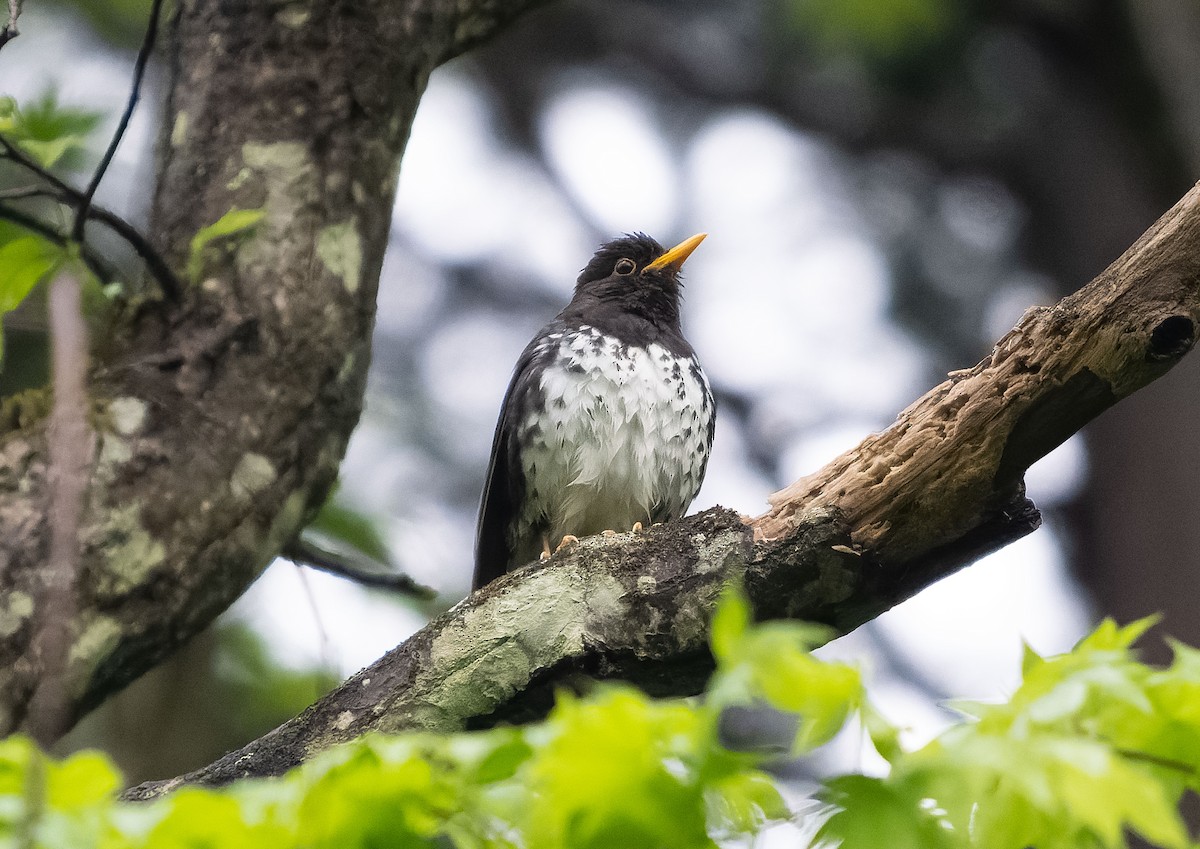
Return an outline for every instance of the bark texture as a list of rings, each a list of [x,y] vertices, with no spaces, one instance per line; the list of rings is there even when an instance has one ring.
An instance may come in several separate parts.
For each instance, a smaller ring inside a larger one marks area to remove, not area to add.
[[[324,748],[370,731],[471,729],[538,716],[549,706],[552,690],[578,676],[623,678],[661,696],[696,693],[712,668],[707,634],[713,603],[728,580],[744,581],[759,617],[798,617],[849,630],[975,559],[1036,529],[1041,517],[1024,495],[1023,476],[1028,467],[1105,409],[1166,372],[1192,348],[1200,315],[1200,187],[1195,187],[1095,281],[1053,307],[1031,309],[978,366],[954,374],[903,412],[892,426],[771,498],[772,510],[752,520],[718,509],[640,534],[586,539],[554,556],[548,563],[512,573],[471,596],[292,721],[202,770],[170,781],[146,783],[128,792],[129,798],[152,798],[187,782],[222,784],[245,776],[276,775]]]
[[[373,323],[376,284],[389,226],[398,166],[421,93],[432,68],[489,35],[537,0],[311,0],[253,3],[183,0],[177,4],[170,54],[169,91],[152,227],[155,244],[192,283],[181,307],[170,309],[150,301],[127,311],[96,355],[88,386],[93,442],[79,538],[77,596],[64,677],[69,722],[147,669],[202,628],[244,590],[325,498],[360,410]],[[8,407],[0,431],[0,735],[30,725],[30,701],[47,669],[32,645],[39,576],[48,559],[50,534],[45,403],[33,396]],[[258,224],[193,248],[197,234],[235,208],[261,211]]]

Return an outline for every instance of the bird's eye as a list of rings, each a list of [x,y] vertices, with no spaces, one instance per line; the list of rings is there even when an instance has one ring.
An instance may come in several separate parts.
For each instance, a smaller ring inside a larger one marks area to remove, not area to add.
[[[623,258],[618,260],[615,266],[616,273],[620,275],[627,275],[633,273],[637,265],[631,260],[627,258]]]

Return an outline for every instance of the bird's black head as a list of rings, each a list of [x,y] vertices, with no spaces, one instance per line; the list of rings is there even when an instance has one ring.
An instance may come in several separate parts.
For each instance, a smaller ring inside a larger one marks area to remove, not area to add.
[[[667,251],[656,240],[642,233],[633,233],[603,244],[581,273],[576,284],[575,302],[612,307],[658,322],[678,324],[681,267],[686,259],[705,237],[703,233],[693,236]]]

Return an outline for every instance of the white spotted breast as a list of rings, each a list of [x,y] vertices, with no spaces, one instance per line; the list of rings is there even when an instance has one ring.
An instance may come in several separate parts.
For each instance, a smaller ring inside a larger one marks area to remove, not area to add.
[[[553,333],[542,341],[545,353],[536,400],[518,424],[517,439],[525,485],[525,501],[513,529],[513,537],[527,549],[535,547],[529,533],[541,526],[553,546],[565,533],[582,536],[608,529],[626,531],[636,522],[669,521],[682,516],[701,486],[711,446],[716,405],[709,384],[694,355],[679,356],[656,342],[645,347],[630,345],[587,326]],[[535,558],[538,551],[524,550],[520,558]]]

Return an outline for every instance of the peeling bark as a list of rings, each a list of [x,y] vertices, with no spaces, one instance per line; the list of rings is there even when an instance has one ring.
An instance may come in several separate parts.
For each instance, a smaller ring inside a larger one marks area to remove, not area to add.
[[[538,0],[362,0],[358,2],[223,3],[216,0],[181,0],[174,20],[169,87],[151,236],[176,270],[188,269],[192,284],[178,308],[148,301],[127,310],[96,354],[88,388],[96,441],[80,529],[78,595],[64,680],[68,724],[194,635],[243,591],[325,498],[361,408],[379,269],[387,238],[398,166],[421,93],[431,69],[489,35]],[[8,410],[0,429],[0,735],[31,725],[30,701],[45,671],[32,645],[39,571],[45,568],[50,540],[45,402],[34,395]],[[199,258],[190,256],[193,237],[233,208],[262,210],[258,226],[212,242]]]
[[[750,520],[720,508],[639,534],[590,538],[481,589],[287,724],[207,767],[172,781],[144,783],[126,794],[136,800],[160,795],[184,783],[222,784],[242,777],[276,775],[316,752],[369,731],[452,730],[528,720],[545,712],[554,689],[578,677],[630,679],[655,695],[689,695],[698,691],[711,670],[707,627],[721,587],[733,579],[744,582],[759,618],[792,617],[824,622],[847,632],[958,568],[1038,528],[1040,515],[1024,494],[1023,476],[1028,467],[1105,409],[1168,371],[1192,348],[1200,315],[1200,190],[1198,185],[1095,281],[1053,307],[1031,309],[978,366],[954,374],[903,412],[892,426],[772,497],[769,512]]]

